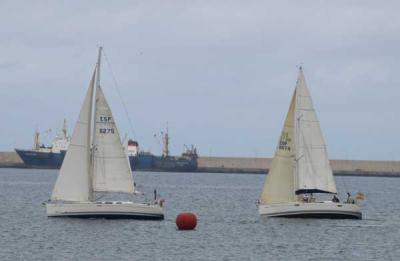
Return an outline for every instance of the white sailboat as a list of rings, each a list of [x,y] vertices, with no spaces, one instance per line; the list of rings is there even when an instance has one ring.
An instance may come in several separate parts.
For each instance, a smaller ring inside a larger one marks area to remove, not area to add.
[[[98,60],[94,72],[71,139],[69,147],[62,165],[50,199],[46,204],[47,215],[51,217],[67,216],[80,217],[132,218],[141,219],[164,219],[163,210],[157,202],[149,203],[136,203],[128,201],[96,201],[96,192],[120,192],[134,194],[136,193],[135,187],[129,162],[123,146],[121,142],[119,133],[111,111],[100,85],[100,67],[102,50],[100,46]]]
[[[335,182],[329,162],[326,147],[309,91],[306,84],[302,69],[300,66],[298,79],[280,138],[259,202],[258,210],[260,215],[270,217],[295,217],[328,218],[347,218],[362,219],[361,209],[354,200],[349,199],[341,204],[336,196],[337,192]],[[316,195],[321,198],[328,197],[328,200],[317,200]]]

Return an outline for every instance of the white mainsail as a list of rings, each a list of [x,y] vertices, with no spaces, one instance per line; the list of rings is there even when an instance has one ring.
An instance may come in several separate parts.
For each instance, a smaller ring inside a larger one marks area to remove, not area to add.
[[[120,136],[113,116],[111,110],[100,86],[97,86],[96,90],[95,133],[93,183],[93,191],[121,192],[134,193],[134,184],[130,165],[125,150],[121,142]]]
[[[91,185],[89,182],[90,154],[90,143],[92,112],[93,94],[94,88],[95,72],[94,72],[83,104],[79,116],[78,120],[75,126],[71,140],[64,160],[51,196],[51,200],[78,201],[88,201],[91,196]]]
[[[313,102],[306,84],[301,67],[296,87],[296,130],[295,140],[297,138],[296,145],[297,173],[296,188],[297,192],[308,191],[336,193],[336,187],[329,161],[327,153],[326,145],[324,141],[317,116],[313,106]]]
[[[290,202],[294,200],[294,157],[295,153],[294,140],[294,117],[296,97],[296,90],[292,97],[291,102],[281,134],[269,172],[265,182],[263,190],[260,199],[261,204]]]

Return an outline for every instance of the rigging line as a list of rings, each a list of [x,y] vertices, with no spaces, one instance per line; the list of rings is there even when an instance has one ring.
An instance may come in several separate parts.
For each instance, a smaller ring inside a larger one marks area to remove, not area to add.
[[[343,187],[346,192],[350,192],[349,191],[347,188],[346,183],[344,177],[345,176],[340,175],[338,178],[341,180]]]
[[[137,137],[133,127],[133,125],[128,112],[124,99],[123,99],[120,91],[118,85],[115,75],[112,69],[111,64],[108,59],[108,57],[106,54],[105,50],[103,48],[103,52],[106,62],[106,63],[111,73],[112,78],[113,80],[114,86],[117,91],[119,97],[123,106],[124,110],[125,113],[129,123],[129,126],[133,135],[133,139],[136,139]]]

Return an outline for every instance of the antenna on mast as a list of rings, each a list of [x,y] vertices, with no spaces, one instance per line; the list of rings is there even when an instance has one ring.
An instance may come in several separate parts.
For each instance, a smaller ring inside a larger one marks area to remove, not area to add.
[[[40,146],[40,133],[38,129],[39,128],[36,128],[34,136],[34,144],[33,149],[35,150],[39,150]]]
[[[66,118],[64,118],[63,124],[63,128],[62,131],[65,139],[66,137],[67,139],[67,123]]]
[[[168,121],[166,124],[166,131],[163,136],[162,134],[163,144],[163,155],[164,157],[168,157],[169,155],[169,142],[168,125]]]

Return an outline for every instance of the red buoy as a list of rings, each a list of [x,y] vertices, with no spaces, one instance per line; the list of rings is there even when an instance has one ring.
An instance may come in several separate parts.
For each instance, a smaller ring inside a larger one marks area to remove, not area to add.
[[[197,219],[195,214],[188,212],[184,212],[186,213],[181,213],[177,216],[176,220],[176,224],[179,230],[192,230],[196,227],[197,223]]]

